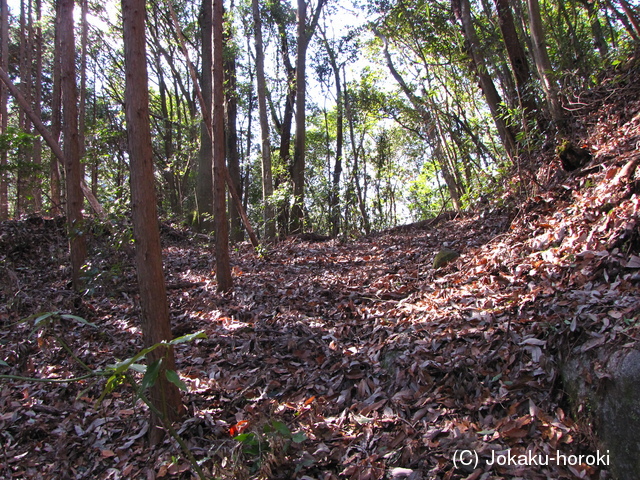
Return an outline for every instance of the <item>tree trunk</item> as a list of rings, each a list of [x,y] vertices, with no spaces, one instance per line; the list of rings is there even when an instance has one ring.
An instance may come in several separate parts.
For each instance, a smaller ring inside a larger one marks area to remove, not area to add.
[[[258,104],[261,133],[262,180],[262,184],[265,231],[265,238],[269,241],[274,239],[276,234],[275,223],[275,214],[272,202],[273,188],[273,183],[271,159],[271,147],[269,135],[268,114],[266,100],[266,83],[264,67],[264,54],[262,34],[262,22],[260,16],[259,5],[258,0],[252,0],[252,7],[254,23],[254,28],[256,55],[256,71]]]
[[[61,64],[59,55],[54,55],[52,62],[52,75],[53,79],[51,97],[51,129],[52,139],[57,145],[60,140],[61,128]],[[58,159],[53,150],[50,159],[50,170],[49,175],[51,202],[51,216],[57,216],[62,214],[61,187],[61,176],[60,167],[64,162]],[[54,39],[54,51],[60,51],[60,43],[58,21],[59,23],[59,13],[56,14],[56,23]],[[59,3],[56,1],[56,12],[59,8]]]
[[[20,90],[30,107],[32,103],[31,87],[32,83],[32,64],[31,57],[32,53],[31,42],[31,16],[30,7],[25,0],[20,0],[20,18],[19,43],[18,58],[19,62]],[[32,162],[32,150],[21,146],[18,150],[18,166],[16,173],[15,215],[19,216],[26,212],[30,211],[31,185],[32,178],[26,166]],[[31,123],[22,110],[18,114],[18,126],[21,131],[27,134],[31,134]]]
[[[474,27],[471,15],[469,0],[453,0],[453,9],[457,19],[461,23],[464,36],[467,42],[469,51],[473,65],[488,106],[507,154],[513,160],[516,155],[516,147],[515,136],[510,127],[506,124],[502,115],[500,106],[502,101],[498,92],[488,72],[485,60],[480,53],[481,46]]]
[[[202,0],[202,21],[201,25],[202,39],[202,66],[201,79],[202,97],[204,104],[208,110],[202,113],[203,117],[200,136],[201,140],[196,189],[198,217],[198,230],[209,232],[213,231],[213,218],[214,214],[213,199],[213,145],[207,123],[207,117],[211,111],[212,97],[212,75],[213,47],[212,40],[213,36],[212,23],[213,14],[212,7],[212,0]]]
[[[226,210],[226,194],[225,183],[229,174],[226,169],[225,140],[224,84],[224,78],[223,71],[224,67],[223,52],[224,45],[223,34],[223,19],[224,13],[223,0],[213,0],[213,111],[212,119],[213,135],[213,173],[214,195],[214,216],[216,235],[216,276],[218,283],[218,291],[225,292],[230,291],[233,285],[231,273],[229,253],[229,228]]]
[[[294,155],[291,170],[293,189],[293,205],[291,215],[291,232],[295,234],[304,231],[304,186],[306,135],[306,57],[308,42],[306,19],[306,11],[307,5],[305,0],[297,0],[298,10],[297,43],[296,74],[296,134],[294,148]]]
[[[162,266],[162,258],[156,204],[149,115],[149,103],[146,62],[145,27],[145,0],[122,0],[125,58],[125,101],[131,177],[132,212],[136,253],[136,264],[142,314],[142,328],[145,346],[171,340],[171,333],[165,281]],[[154,386],[150,389],[149,398],[154,405],[163,415],[163,421],[172,422],[178,418],[184,409],[177,386],[169,382],[165,375],[165,370],[175,370],[173,348],[159,348],[149,354],[148,364],[163,358],[162,369]],[[149,437],[152,444],[157,444],[162,437],[162,431],[158,429],[158,419],[152,415]]]
[[[87,19],[88,11],[88,0],[81,0],[81,36],[80,59],[80,80],[79,103],[79,133],[80,155],[81,160],[85,158],[86,150],[86,110],[87,112],[86,100],[87,56],[88,28],[89,28]],[[81,167],[82,177],[85,177],[85,164],[81,161]]]
[[[42,32],[41,21],[42,23],[42,0],[36,0],[36,22],[34,36],[35,59],[34,86],[34,112],[38,117],[42,117],[42,77],[43,55]],[[42,213],[42,183],[40,175],[40,169],[42,165],[42,144],[40,135],[34,138],[33,153],[33,162],[35,172],[32,185],[34,211],[40,214]]]
[[[345,91],[344,98],[345,113],[349,128],[351,147],[351,155],[353,159],[352,182],[355,186],[356,190],[356,197],[358,204],[358,208],[362,219],[364,231],[367,235],[371,233],[371,225],[366,205],[359,179],[359,153],[360,149],[355,134],[355,120],[353,117],[349,100],[349,95],[347,90]],[[345,89],[346,90],[346,78],[345,80]]]
[[[86,257],[86,243],[82,210],[84,197],[81,187],[80,151],[78,131],[78,115],[76,85],[74,26],[73,14],[74,0],[60,0],[60,20],[59,24],[60,32],[61,84],[63,111],[63,129],[66,183],[66,211],[69,233],[73,285],[76,290],[81,289],[80,278],[81,270]]]
[[[0,0],[0,66],[4,72],[8,72],[8,46],[9,42],[8,27],[8,9],[7,0]],[[0,220],[6,220],[9,214],[8,201],[8,188],[6,172],[6,168],[8,160],[7,151],[3,149],[0,152]],[[5,135],[8,127],[8,88],[2,81],[0,84],[0,135]]]
[[[237,115],[237,88],[236,65],[235,53],[229,52],[224,59],[224,73],[226,78],[225,89],[226,146],[227,166],[231,179],[239,195],[242,196],[242,185],[240,169],[240,162],[238,148]],[[229,200],[230,236],[231,242],[241,242],[244,238],[240,213],[230,197]],[[230,44],[233,40],[229,34],[225,39],[225,44]]]
[[[435,127],[435,123],[430,112],[426,109],[424,103],[412,91],[408,86],[393,64],[388,48],[388,40],[381,32],[377,31],[374,33],[383,41],[383,52],[385,56],[386,62],[391,74],[400,86],[403,92],[411,102],[422,118],[427,130],[427,137],[431,145],[435,152],[439,152],[441,148],[441,142],[439,137],[434,133]],[[456,211],[459,211],[462,207],[454,177],[450,172],[446,163],[439,160],[441,172],[446,181],[448,190]]]
[[[280,48],[283,62],[285,69],[287,86],[285,100],[284,111],[279,131],[280,137],[279,153],[280,165],[290,171],[292,159],[291,156],[291,136],[292,126],[296,96],[296,70],[291,62],[289,52],[289,41],[284,18],[278,25],[278,29],[280,38]],[[289,234],[289,206],[283,202],[278,209],[277,216],[279,220],[279,227],[280,233],[283,237]],[[285,179],[277,177],[274,181],[276,189]]]
[[[557,129],[560,133],[564,133],[565,129],[565,117],[560,100],[557,83],[553,77],[553,70],[548,56],[546,44],[543,31],[540,9],[538,0],[527,0],[529,12],[529,21],[534,58],[537,69],[552,119]]]
[[[509,60],[515,81],[520,105],[524,112],[526,118],[532,119],[537,109],[533,91],[532,78],[526,54],[518,37],[510,5],[508,0],[495,0],[495,3],[498,15],[500,28]]]
[[[297,0],[298,10],[297,35],[296,80],[296,135],[294,147],[294,155],[291,172],[293,187],[293,206],[291,214],[292,233],[301,233],[304,228],[304,191],[306,144],[306,57],[308,45],[315,31],[319,18],[320,13],[327,0],[318,0],[311,22],[307,26],[307,4],[305,0]]]
[[[637,14],[631,6],[626,0],[619,0],[619,2],[622,7],[624,12],[632,26],[638,39],[640,37],[640,20]]]
[[[602,29],[598,15],[598,11],[591,0],[580,0],[580,1],[587,11],[589,20],[591,27],[594,43],[594,45],[598,50],[602,59],[604,60],[608,54],[608,47]]]
[[[330,64],[333,71],[336,91],[336,148],[335,163],[333,172],[331,189],[329,199],[329,208],[332,236],[338,236],[340,228],[340,180],[342,172],[343,150],[343,142],[344,130],[343,125],[344,119],[343,98],[340,71],[335,52],[329,43],[324,31],[322,31],[323,40]]]

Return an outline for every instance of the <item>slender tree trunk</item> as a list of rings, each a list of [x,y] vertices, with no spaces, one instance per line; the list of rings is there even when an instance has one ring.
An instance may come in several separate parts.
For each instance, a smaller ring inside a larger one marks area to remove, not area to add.
[[[608,47],[602,29],[598,15],[598,11],[592,0],[580,0],[580,1],[587,11],[592,32],[594,45],[598,50],[602,59],[605,59],[608,53]]]
[[[7,0],[0,0],[0,66],[4,72],[8,72],[8,45],[9,41],[8,28],[8,9]],[[0,153],[0,220],[7,220],[9,215],[7,175],[5,169],[7,165],[8,158],[6,150],[3,149]],[[8,92],[7,87],[4,82],[0,82],[0,134],[5,134],[8,127]]]
[[[212,98],[212,90],[213,32],[212,28],[213,10],[213,0],[202,0],[202,22],[201,26],[202,38],[202,61],[201,84],[203,101],[208,111],[203,113],[200,137],[201,141],[196,188],[198,215],[198,230],[210,232],[213,228],[214,203],[213,194],[213,145],[207,123],[207,117],[211,112]]]
[[[294,147],[294,156],[291,171],[293,187],[293,205],[291,215],[292,233],[302,232],[304,228],[304,191],[306,144],[306,57],[308,45],[316,29],[320,13],[327,0],[318,0],[314,13],[309,25],[307,25],[307,4],[305,0],[297,0],[298,10],[297,35],[296,80],[296,135]]]
[[[52,84],[51,115],[51,130],[52,138],[57,144],[60,140],[61,128],[61,70],[60,55],[54,55],[52,63],[52,74],[53,80]],[[61,184],[61,177],[60,166],[63,164],[52,150],[50,158],[50,170],[49,175],[51,202],[51,214],[54,216],[62,215]],[[60,14],[56,14],[56,24],[54,40],[54,51],[60,51],[60,43],[58,22]],[[59,8],[59,3],[56,1],[56,12]]]
[[[637,14],[631,6],[626,0],[619,0],[619,2],[622,7],[624,12],[632,26],[637,38],[640,38],[640,20]]]
[[[298,8],[296,79],[296,134],[294,148],[294,154],[291,172],[293,187],[293,206],[291,214],[292,233],[301,233],[304,228],[304,183],[306,143],[306,56],[308,41],[306,19],[306,11],[307,5],[305,0],[297,0]]]
[[[88,21],[87,19],[88,11],[88,0],[81,0],[81,36],[80,59],[80,80],[79,103],[79,138],[81,157],[82,161],[85,157],[86,151],[86,113],[87,109],[86,102],[87,64]],[[85,170],[85,165],[81,160],[81,166],[82,175],[84,178]]]
[[[378,37],[383,41],[383,52],[390,72],[414,107],[419,113],[427,127],[427,137],[437,157],[441,148],[440,138],[434,133],[435,127],[435,123],[431,113],[425,107],[424,103],[413,93],[397,70],[393,64],[388,48],[388,39],[380,32],[375,32]],[[459,211],[462,207],[454,177],[449,170],[447,164],[439,160],[440,170],[446,182],[448,190],[456,211]]]
[[[332,235],[337,236],[340,229],[340,180],[342,172],[343,150],[343,141],[344,131],[343,124],[344,118],[343,97],[340,70],[336,57],[336,53],[329,43],[324,31],[321,31],[324,43],[334,75],[334,79],[336,91],[336,148],[335,163],[332,178],[332,182],[329,200],[329,207]]]
[[[226,168],[225,142],[224,77],[223,73],[224,69],[223,51],[224,47],[223,30],[224,15],[223,0],[213,0],[213,111],[212,119],[213,135],[213,173],[214,195],[214,216],[216,235],[216,275],[219,291],[224,292],[230,291],[233,286],[230,263],[229,250],[229,225],[227,219],[225,180],[229,174]]]
[[[553,75],[553,71],[547,51],[546,43],[544,35],[540,10],[540,6],[538,0],[527,0],[529,12],[529,22],[532,40],[533,53],[535,62],[552,119],[556,127],[561,134],[566,130],[565,117],[559,95],[558,86]]]
[[[291,136],[293,119],[296,96],[296,70],[291,62],[289,52],[289,42],[285,24],[279,21],[278,28],[280,39],[280,48],[286,74],[287,89],[286,91],[284,111],[279,133],[280,137],[279,153],[280,165],[290,170],[292,161],[291,154]],[[277,216],[279,220],[279,225],[280,233],[284,238],[289,232],[289,218],[290,214],[288,205],[283,203],[278,209]],[[276,188],[286,179],[277,177],[274,181]]]
[[[73,10],[74,4],[73,0],[60,0],[60,16],[61,84],[63,111],[63,129],[66,183],[66,210],[70,242],[70,250],[73,286],[78,290],[81,288],[80,275],[86,256],[86,243],[82,210],[84,197],[81,186],[80,150],[78,128],[78,110],[76,86],[75,51]]]
[[[238,149],[237,114],[237,88],[236,65],[235,53],[230,52],[230,48],[224,58],[225,90],[226,146],[227,166],[231,180],[240,196],[242,196],[242,185],[240,169],[240,161]],[[244,238],[240,213],[229,195],[230,238],[232,242],[241,242]],[[225,44],[233,44],[233,39],[230,33],[225,36]]]
[[[256,55],[256,72],[258,104],[261,134],[262,178],[263,202],[265,230],[265,238],[269,241],[274,239],[276,234],[275,221],[275,214],[272,202],[273,188],[273,183],[271,159],[271,147],[269,133],[268,116],[266,100],[266,83],[264,67],[264,54],[262,34],[262,22],[260,16],[259,5],[258,0],[252,0],[252,7],[254,23],[254,28]]]
[[[353,161],[352,182],[355,186],[356,192],[356,197],[358,204],[358,208],[362,219],[364,231],[367,235],[371,233],[371,225],[366,205],[359,179],[359,153],[360,149],[355,134],[355,120],[352,114],[348,91],[346,89],[346,78],[345,80],[345,89],[344,102],[346,118],[349,126],[350,141]]]
[[[34,34],[35,59],[34,84],[34,112],[38,117],[42,117],[42,71],[43,59],[42,30],[41,26],[42,16],[42,0],[35,0],[36,16],[36,22]],[[33,156],[33,161],[35,173],[32,184],[33,200],[35,212],[42,213],[42,184],[40,175],[40,171],[42,164],[42,144],[40,136],[34,137]]]
[[[125,74],[126,78],[125,97],[131,178],[132,213],[136,251],[136,264],[142,314],[142,328],[145,345],[149,346],[172,338],[165,282],[162,266],[162,256],[157,214],[149,117],[149,104],[146,61],[145,28],[145,0],[122,0],[125,56]],[[173,348],[159,348],[149,354],[148,364],[162,359],[162,368],[156,383],[150,390],[149,398],[163,416],[165,422],[172,422],[178,418],[184,409],[177,386],[169,382],[165,375],[165,370],[175,370]],[[162,431],[158,429],[158,419],[152,415],[149,437],[152,444],[157,444],[162,437]]]
[[[453,9],[456,16],[462,27],[464,36],[467,41],[470,55],[482,90],[501,139],[509,158],[514,159],[516,155],[516,145],[515,136],[510,127],[505,123],[500,106],[502,101],[498,92],[488,72],[485,60],[480,53],[480,43],[475,31],[471,15],[469,0],[453,0]]]
[[[518,37],[509,0],[495,0],[495,3],[498,15],[500,28],[516,85],[520,105],[524,112],[526,117],[530,119],[534,116],[537,109],[533,91],[532,78],[526,54]]]
[[[18,58],[19,62],[20,84],[20,90],[29,105],[32,105],[31,85],[32,81],[31,43],[30,24],[31,22],[30,1],[28,5],[25,0],[20,0],[20,12],[19,51]],[[27,168],[22,168],[20,164],[25,166],[31,163],[32,159],[31,150],[24,147],[20,147],[18,153],[19,159],[19,166],[16,172],[15,215],[19,216],[31,209],[29,205],[31,176],[27,172]],[[18,125],[21,131],[28,134],[31,134],[31,125],[29,119],[22,110],[18,115]]]

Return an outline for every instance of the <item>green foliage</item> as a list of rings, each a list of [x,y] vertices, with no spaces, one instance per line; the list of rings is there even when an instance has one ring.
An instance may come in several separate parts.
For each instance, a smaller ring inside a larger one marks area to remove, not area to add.
[[[0,375],[0,379],[17,380],[25,382],[56,383],[71,383],[94,379],[94,383],[79,393],[78,397],[82,396],[99,380],[106,378],[102,392],[96,401],[96,405],[101,404],[105,397],[116,389],[126,385],[130,386],[134,392],[134,401],[141,399],[160,419],[167,430],[182,448],[183,452],[200,478],[204,480],[205,475],[184,441],[166,420],[161,412],[147,399],[146,392],[155,385],[162,370],[163,356],[148,365],[138,363],[146,358],[152,352],[159,348],[163,349],[207,337],[202,331],[182,336],[167,342],[161,342],[143,349],[131,357],[108,366],[103,369],[94,369],[90,367],[77,356],[56,330],[56,326],[64,328],[66,323],[73,322],[83,326],[98,329],[97,325],[75,315],[54,311],[33,315],[17,323],[34,323],[29,338],[36,332],[51,334],[73,360],[89,373],[85,375],[72,378],[33,378],[10,375]],[[187,387],[175,371],[164,369],[165,374],[168,381],[186,391]],[[142,374],[142,378],[139,384],[135,379],[137,374]],[[8,366],[6,362],[2,362],[3,366]]]
[[[249,464],[250,473],[258,472],[263,464],[268,461],[268,454],[273,451],[284,454],[293,453],[298,449],[298,446],[305,442],[308,438],[303,431],[292,432],[285,422],[277,420],[271,420],[263,425],[261,432],[257,428],[253,431],[241,433],[232,438],[239,444],[241,452]],[[296,473],[300,471],[303,467],[310,465],[304,463],[304,459],[301,459],[296,468]]]

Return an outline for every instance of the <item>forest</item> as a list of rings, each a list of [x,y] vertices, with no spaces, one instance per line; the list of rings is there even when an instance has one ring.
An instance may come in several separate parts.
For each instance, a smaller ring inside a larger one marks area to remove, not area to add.
[[[295,0],[149,0],[0,0],[0,446],[1,479],[247,479],[352,480],[632,479],[638,478],[640,452],[640,288],[640,6],[630,0]]]

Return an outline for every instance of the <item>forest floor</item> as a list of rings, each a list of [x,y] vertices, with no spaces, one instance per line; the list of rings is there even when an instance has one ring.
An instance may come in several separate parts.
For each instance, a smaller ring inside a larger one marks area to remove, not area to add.
[[[514,176],[514,185],[505,185],[502,200],[462,216],[396,228],[354,240],[305,241],[303,237],[291,238],[258,254],[243,243],[232,254],[235,287],[230,294],[217,294],[211,245],[185,229],[164,224],[162,232],[174,335],[204,331],[208,337],[176,346],[178,371],[189,389],[183,396],[189,415],[176,427],[207,475],[227,479],[525,479],[611,478],[606,468],[589,465],[490,465],[493,456],[504,454],[594,454],[599,449],[592,430],[572,416],[559,371],[571,349],[583,352],[604,346],[617,350],[635,345],[640,333],[640,273],[639,194],[640,90],[637,69],[603,77],[602,86],[574,101],[576,125],[594,157],[589,165],[569,175],[550,152],[538,155],[536,164]],[[70,289],[63,221],[36,218],[0,223],[0,374],[64,379],[85,373],[55,338],[63,338],[77,357],[95,370],[133,356],[142,348],[135,274],[128,256],[114,248],[115,235],[93,232],[86,295],[79,296]],[[105,384],[83,382],[54,384],[2,379],[0,385],[0,477],[7,479],[116,479],[193,478],[194,470],[171,437],[154,448],[147,446],[148,413],[125,384],[96,404]],[[52,311],[76,315],[98,326],[83,325],[69,316],[50,323],[20,322],[30,315]],[[461,256],[441,269],[431,268],[434,257],[443,246],[459,251]],[[528,191],[511,192],[518,180]]]

